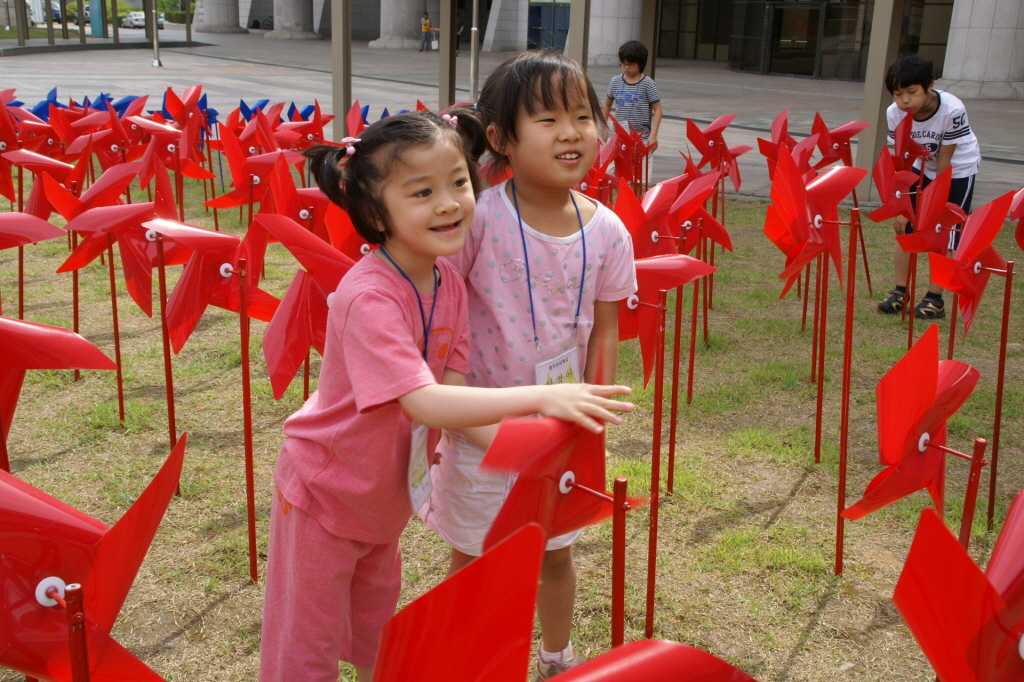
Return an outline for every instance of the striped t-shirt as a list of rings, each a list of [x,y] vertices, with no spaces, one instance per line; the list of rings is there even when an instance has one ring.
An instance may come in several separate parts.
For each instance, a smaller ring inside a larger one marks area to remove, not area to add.
[[[977,173],[981,157],[978,141],[971,128],[963,101],[951,94],[943,91],[933,90],[937,99],[937,109],[924,121],[913,120],[911,138],[926,148],[930,154],[925,160],[924,171],[927,178],[935,178],[937,167],[936,155],[941,145],[956,145],[951,161],[952,170],[952,178],[967,178]],[[894,130],[906,114],[893,103],[887,108],[888,140],[891,145],[894,141]],[[920,161],[915,161],[915,168],[920,168]]]
[[[635,130],[642,133],[642,137],[646,141],[650,133],[651,119],[651,104],[660,100],[654,81],[643,75],[638,82],[631,84],[626,82],[621,74],[613,77],[608,88],[607,98],[615,101],[615,118],[624,124],[628,121]]]

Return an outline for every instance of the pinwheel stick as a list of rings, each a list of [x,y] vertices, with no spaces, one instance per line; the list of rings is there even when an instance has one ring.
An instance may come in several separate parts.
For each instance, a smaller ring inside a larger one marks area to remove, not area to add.
[[[651,493],[649,531],[648,566],[645,626],[645,637],[650,639],[653,635],[657,548],[658,514],[660,487],[661,437],[664,369],[665,357],[664,347],[665,343],[665,317],[667,293],[660,290],[658,303],[656,307],[660,312],[656,329],[656,346],[659,350],[656,357],[655,372],[654,405],[651,475]],[[639,304],[654,307],[650,304]]]
[[[119,421],[123,426],[125,419],[123,384],[119,329],[113,249],[113,236],[108,233],[108,245],[107,249],[109,282],[111,297],[111,302],[114,348],[115,355]]]
[[[251,578],[254,583],[258,581],[256,535],[253,447],[249,357],[249,321],[247,309],[247,286],[246,259],[239,258],[238,262],[239,292],[240,343],[241,357],[243,406],[243,431],[245,462],[247,506],[249,564]]]
[[[81,585],[73,583],[66,586],[64,596],[60,595],[56,588],[51,587],[45,594],[67,613],[68,628],[69,660],[72,682],[89,682],[90,678],[89,672],[86,627]]]
[[[815,260],[815,299],[813,316],[812,339],[812,350],[810,380],[811,383],[815,383],[817,375],[818,341],[820,313],[821,285],[822,255]]]
[[[800,296],[800,287],[803,286],[801,328],[801,334],[805,331],[806,325],[810,279],[811,266],[809,261],[802,276],[803,282],[798,279],[797,290],[797,295]]]
[[[1000,439],[1002,409],[1009,321],[1014,269],[1014,261],[1008,261],[1005,271],[988,268],[984,268],[990,272],[1002,275],[1005,279],[1005,286],[998,363],[994,421],[992,441],[992,450],[987,513],[987,527],[990,531],[993,527],[994,509],[997,481],[997,470]]]
[[[862,225],[858,220],[857,229],[857,236],[860,243],[860,249],[863,262],[868,295],[872,298],[874,297],[871,282],[865,242],[863,232]],[[852,198],[853,208],[859,210],[859,204],[855,188],[852,191]]]
[[[839,462],[836,527],[836,548],[834,574],[838,576],[842,575],[843,565],[844,518],[842,514],[845,504],[846,473],[849,436],[850,391],[851,383],[855,280],[858,235],[860,228],[859,208],[855,205],[850,212],[850,231],[848,249],[847,285],[844,328],[842,389],[840,427]]]
[[[625,573],[625,514],[631,508],[627,500],[627,478],[615,477],[613,488],[612,553],[611,624],[611,643],[613,648],[622,645],[624,641]]]
[[[820,463],[821,453],[822,423],[824,384],[825,348],[827,315],[829,267],[822,254],[821,261],[822,283],[820,301],[820,321],[818,345],[818,358],[816,412],[814,454],[816,464]]]
[[[19,244],[18,249],[18,319],[24,320],[24,247]]]
[[[694,375],[695,353],[698,311],[698,302],[701,278],[696,278],[693,282],[691,309],[691,322],[687,387],[687,404],[692,404]],[[700,256],[700,245],[704,242],[702,232],[703,218],[699,218],[697,224],[697,241],[698,259]]]
[[[981,467],[985,465],[984,454],[988,442],[982,438],[977,438],[974,443],[973,455],[969,458],[971,463],[970,467],[959,536],[959,541],[964,550],[968,550],[980,479]],[[945,452],[963,457],[963,454],[944,448],[939,448]]]
[[[954,347],[956,334],[956,327],[958,307],[958,294],[954,291],[952,298],[949,331],[947,355],[947,360],[953,360]]]
[[[159,305],[160,309],[166,395],[169,438],[172,450],[177,441],[173,377],[171,365],[171,351],[168,325],[165,309],[167,297],[164,252],[162,235],[152,230],[156,244],[158,273]],[[180,483],[175,493],[180,496]]]
[[[677,428],[679,381],[679,371],[681,359],[681,329],[683,286],[678,286],[676,290],[672,363],[672,381],[670,405],[670,434],[668,446],[668,470],[666,484],[667,492],[672,494],[674,485],[674,470],[675,444]]]
[[[906,301],[912,306],[915,299],[915,295],[917,272],[917,253],[910,253],[909,266],[906,289],[907,297]],[[908,316],[908,328],[907,345],[908,351],[913,345],[914,314],[912,309]],[[907,305],[903,305],[903,313],[907,315]]]
[[[702,313],[703,339],[705,347],[709,347],[708,315],[708,311],[710,307],[709,294],[712,283],[712,275],[705,276],[705,281],[702,290]],[[701,260],[712,265],[714,264],[714,251],[713,247],[709,249],[709,240],[706,237],[700,240]],[[710,261],[709,258],[709,251],[710,249]]]
[[[75,268],[72,272],[72,285],[73,323],[73,330],[77,335],[79,332],[79,270]],[[71,230],[72,252],[78,245],[78,234]],[[80,370],[74,369],[74,381],[80,380]]]

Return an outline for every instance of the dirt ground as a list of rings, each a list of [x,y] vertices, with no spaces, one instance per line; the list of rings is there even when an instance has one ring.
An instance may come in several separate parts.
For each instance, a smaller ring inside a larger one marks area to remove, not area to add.
[[[822,463],[813,460],[815,390],[809,380],[812,319],[800,332],[801,302],[792,294],[780,302],[782,257],[761,234],[765,204],[730,199],[729,218],[735,252],[718,255],[708,349],[698,346],[694,402],[680,400],[673,493],[662,487],[655,636],[691,644],[730,661],[763,682],[926,680],[934,676],[890,599],[927,493],[922,492],[848,525],[843,577],[833,576],[843,297],[830,278]],[[247,578],[245,506],[238,317],[211,307],[173,365],[179,431],[188,434],[181,498],[173,498],[112,635],[166,679],[197,682],[256,678],[263,588]],[[118,425],[114,372],[84,372],[77,383],[70,372],[29,372],[9,439],[12,473],[105,523],[115,523],[168,455],[159,319],[145,317],[126,295],[118,272],[122,351],[128,417]],[[906,349],[906,326],[875,311],[874,303],[891,285],[891,229],[864,223],[875,297],[868,296],[859,263],[856,299],[848,504],[854,502],[877,471],[874,385]],[[949,423],[949,446],[968,453],[975,436],[991,437],[1003,281],[994,276],[972,330],[955,355],[979,369],[983,378],[969,401]],[[272,469],[282,439],[281,424],[302,402],[301,375],[279,402],[271,394],[259,342],[265,324],[253,322],[251,356],[260,573],[264,567]],[[608,523],[588,529],[575,547],[579,578],[574,644],[586,656],[596,656],[609,648],[610,530]],[[641,388],[636,342],[626,342],[620,354],[618,380],[634,386],[638,412],[608,434],[608,476],[627,476],[632,494],[649,493],[653,390]],[[1021,302],[1024,288],[1017,284],[1010,333],[995,529],[1013,495],[1024,483],[1021,466],[1024,401]],[[26,248],[25,318],[70,328],[70,275],[53,274],[68,252],[61,239]],[[403,536],[403,604],[437,584],[447,568],[447,546],[414,518]],[[627,640],[643,637],[648,514],[641,508],[630,515],[627,530]],[[98,260],[82,272],[82,335],[113,356],[107,270]],[[967,467],[952,457],[947,465],[946,524],[958,529]],[[282,295],[297,265],[279,245],[268,250],[265,290]],[[4,315],[16,314],[16,251],[0,252]],[[984,529],[984,503],[979,500],[970,553],[983,564],[997,535]],[[1007,227],[995,244],[1008,258],[1018,250]],[[190,208],[189,221],[212,227],[210,216]],[[229,211],[221,214],[221,228],[242,232]],[[662,454],[668,450],[668,374]],[[13,672],[0,670],[0,682],[22,679]],[[949,322],[939,322],[943,349]],[[314,383],[320,363],[314,354],[311,366]]]

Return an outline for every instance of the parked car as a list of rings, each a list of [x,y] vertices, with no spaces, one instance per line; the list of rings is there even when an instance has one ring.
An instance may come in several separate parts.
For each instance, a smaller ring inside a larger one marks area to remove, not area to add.
[[[134,11],[126,15],[123,19],[121,25],[124,28],[145,28],[145,13],[140,11]],[[159,13],[157,22],[158,24],[158,29],[164,29],[164,13]]]
[[[51,7],[52,21],[55,23],[60,23],[62,20],[59,2],[51,1]]]
[[[90,24],[90,14],[89,5],[85,4],[82,8],[81,14],[81,18],[84,24]],[[80,16],[76,15],[74,19],[75,25],[80,25]]]

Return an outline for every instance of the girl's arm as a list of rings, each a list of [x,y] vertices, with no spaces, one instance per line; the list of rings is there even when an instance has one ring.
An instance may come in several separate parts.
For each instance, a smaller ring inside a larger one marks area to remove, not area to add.
[[[950,164],[957,145],[955,144],[941,144],[936,155],[936,176],[942,173]]]
[[[458,430],[472,443],[483,450],[488,449],[497,431],[497,424],[490,424],[490,425],[474,427],[465,427]],[[443,373],[442,378],[440,383],[448,386],[459,386],[466,387],[467,383],[464,374],[450,368],[446,368]]]
[[[590,383],[610,384],[614,383],[617,365],[618,335],[617,322],[619,303],[614,301],[594,301],[594,322],[588,344],[586,365],[584,369],[584,381]]]
[[[417,421],[431,428],[461,429],[495,424],[505,417],[523,416],[536,413],[576,423],[597,434],[604,430],[598,420],[619,424],[623,420],[612,412],[630,412],[634,406],[628,403],[611,400],[612,396],[629,394],[630,388],[623,386],[597,386],[586,384],[563,384],[547,386],[522,386],[499,389],[430,384],[413,390],[397,398],[403,409]]]

